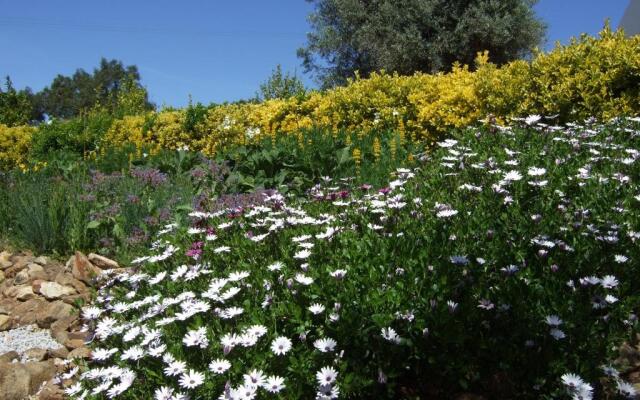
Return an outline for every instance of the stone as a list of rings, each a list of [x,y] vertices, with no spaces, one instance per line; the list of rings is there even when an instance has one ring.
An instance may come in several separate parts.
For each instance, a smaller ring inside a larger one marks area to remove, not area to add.
[[[29,275],[28,271],[23,269],[24,270],[19,271],[14,278],[13,283],[15,285],[22,285],[28,282],[29,280]]]
[[[62,299],[64,302],[73,306],[78,306],[78,304],[83,305],[89,303],[91,299],[91,294],[87,292],[81,294],[71,295],[67,296]]]
[[[82,347],[85,345],[85,341],[81,339],[69,339],[64,342],[64,346],[69,349],[72,350]]]
[[[63,330],[59,330],[61,331],[52,331],[52,337],[59,343],[65,344],[68,339],[68,332]]]
[[[3,271],[1,269],[0,272],[0,283],[2,283],[5,279],[5,275]]]
[[[33,260],[34,263],[44,267],[45,265],[49,263],[49,258],[44,256],[39,256]]]
[[[46,359],[47,357],[47,353],[48,353],[47,349],[35,348],[31,348],[33,349],[28,349],[24,354],[27,360],[32,361],[42,361]]]
[[[42,295],[49,300],[56,300],[62,297],[71,295],[76,294],[76,290],[72,287],[60,285],[59,283],[55,282],[48,282],[46,281],[39,284],[38,292]]]
[[[18,352],[14,351],[10,351],[1,355],[0,356],[0,364],[3,363],[9,363],[20,358],[20,354]]]
[[[70,316],[74,308],[70,305],[58,300],[53,302],[47,303],[44,307],[40,307],[36,312],[36,322],[40,328],[49,328],[53,322],[66,317]]]
[[[71,340],[79,339],[85,341],[89,339],[90,338],[90,334],[88,332],[74,331],[68,333],[68,338]]]
[[[68,349],[65,347],[59,347],[61,348],[53,349],[48,349],[47,352],[47,356],[48,358],[59,359],[66,359],[69,353]]]
[[[36,279],[47,279],[47,274],[42,266],[38,264],[34,263],[31,263],[27,265],[27,270],[29,275],[29,279],[31,280]]]
[[[116,269],[120,268],[119,264],[115,261],[103,256],[91,252],[88,256],[88,260],[94,265],[102,269]]]
[[[87,286],[79,280],[75,279],[72,275],[68,273],[61,272],[56,275],[55,280],[58,283],[65,286],[72,286],[77,292],[82,293],[87,292],[88,290]]]
[[[10,317],[6,315],[0,315],[0,331],[4,331],[9,329],[10,327],[11,317]]]
[[[85,255],[80,252],[76,252],[74,256],[69,260],[68,265],[70,265],[73,277],[89,285],[94,285],[102,273],[102,270],[94,266],[88,259]]]
[[[88,347],[84,346],[76,348],[70,352],[69,353],[67,359],[71,360],[72,359],[79,358],[86,359],[91,358],[91,351]]]
[[[20,301],[24,301],[37,298],[37,295],[33,291],[31,285],[20,285],[18,286],[14,286],[10,287],[4,291],[5,297],[11,297],[15,298]]]
[[[22,400],[36,393],[42,384],[52,379],[55,373],[55,368],[52,360],[47,361],[20,363],[10,363],[0,364],[0,398],[4,400]]]
[[[64,400],[66,397],[63,389],[59,385],[55,384],[55,381],[48,381],[40,390],[37,395],[37,400]]]
[[[6,251],[2,251],[1,253],[0,251],[0,270],[3,270],[8,268],[12,266],[14,264],[11,260],[11,253],[10,253]]]
[[[32,299],[25,302],[16,302],[11,308],[11,314],[14,321],[13,326],[20,326],[31,325],[35,323],[37,316],[36,311],[45,307],[46,307],[47,303],[44,299]]]
[[[53,333],[60,331],[68,331],[71,326],[77,321],[78,317],[75,315],[70,315],[63,318],[61,318],[51,324],[50,329]]]

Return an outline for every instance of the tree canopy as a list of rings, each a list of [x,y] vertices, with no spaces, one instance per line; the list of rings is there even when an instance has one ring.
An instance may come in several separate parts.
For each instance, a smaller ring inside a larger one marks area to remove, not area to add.
[[[283,73],[279,63],[266,81],[260,85],[260,89],[256,96],[257,101],[276,99],[284,99],[295,96],[302,95],[305,93],[305,88],[303,83],[295,74]]]
[[[383,70],[405,74],[417,72],[436,72],[449,70],[455,61],[471,66],[478,52],[488,50],[492,61],[499,64],[527,56],[544,38],[546,27],[536,16],[533,7],[537,0],[306,0],[315,5],[315,11],[308,17],[313,32],[308,33],[306,46],[298,50],[298,55],[302,60],[306,72],[312,72],[324,88],[342,84],[358,70],[361,76],[368,76],[371,72]]]
[[[34,108],[33,101],[34,96],[29,88],[24,89],[19,91],[15,89],[9,75],[5,79],[5,89],[0,88],[0,123],[9,126],[24,125],[37,118]]]
[[[135,65],[124,66],[121,61],[102,58],[99,67],[95,68],[92,74],[78,68],[72,76],[57,75],[50,85],[37,94],[36,104],[39,112],[57,118],[71,118],[97,105],[110,111],[116,112],[125,92],[135,92],[135,96],[145,109],[152,109],[153,105],[149,102],[147,92],[140,82],[140,75]]]

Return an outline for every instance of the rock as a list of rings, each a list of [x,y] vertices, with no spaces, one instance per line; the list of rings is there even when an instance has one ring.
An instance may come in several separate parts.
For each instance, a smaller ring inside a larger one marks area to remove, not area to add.
[[[33,260],[34,263],[44,267],[45,265],[49,263],[49,258],[44,256],[39,256]]]
[[[69,349],[72,350],[82,347],[85,345],[85,341],[81,339],[69,339],[64,342],[64,346]]]
[[[102,274],[102,270],[96,267],[89,261],[85,255],[77,251],[74,256],[70,259],[68,263],[71,267],[71,270],[73,277],[89,285],[94,285],[97,279]]]
[[[84,283],[79,280],[75,279],[71,274],[61,272],[56,275],[55,280],[58,283],[65,286],[72,286],[76,291],[80,293],[84,293],[88,291],[87,287]]]
[[[66,347],[61,347],[57,349],[48,349],[47,352],[47,356],[48,358],[59,359],[64,359],[68,357],[69,352]]]
[[[0,272],[0,283],[2,283],[5,279],[5,275],[3,271],[1,269]]]
[[[9,316],[5,315],[0,315],[0,331],[4,331],[9,329],[10,327],[10,323],[11,319]]]
[[[13,283],[15,285],[22,285],[28,282],[29,280],[29,275],[28,271],[23,269],[24,270],[19,271],[14,278]]]
[[[46,359],[47,357],[47,353],[48,353],[47,349],[35,348],[31,348],[33,349],[28,349],[24,354],[27,360],[32,361],[42,361]]]
[[[73,324],[77,321],[78,317],[75,315],[69,315],[69,316],[62,318],[58,319],[58,320],[51,324],[50,329],[53,333],[60,331],[68,331]]]
[[[37,318],[36,311],[44,307],[46,307],[47,303],[44,299],[32,299],[25,302],[16,302],[12,305],[11,310],[12,316],[14,321],[12,325],[16,326],[20,326],[31,325],[35,323]]]
[[[72,359],[78,358],[87,359],[91,357],[91,351],[88,347],[84,346],[76,348],[70,352],[69,353],[67,359],[71,360]]]
[[[71,340],[79,339],[85,341],[89,339],[90,335],[88,332],[74,331],[68,333],[68,338]]]
[[[43,267],[38,264],[34,263],[31,263],[27,265],[27,269],[29,276],[30,280],[37,279],[47,279],[47,274],[44,269]]]
[[[18,352],[14,351],[10,351],[1,355],[0,356],[0,364],[3,363],[9,363],[20,358],[20,354]]]
[[[55,282],[46,282],[46,281],[39,284],[38,292],[42,295],[49,300],[55,300],[65,296],[76,294],[76,290],[72,287],[60,285],[59,283]]]
[[[8,251],[4,251],[0,253],[0,270],[3,270],[8,268],[12,266],[14,264],[11,260],[11,253],[7,252]]]
[[[42,384],[52,379],[55,373],[55,370],[52,359],[47,361],[20,363],[10,363],[0,364],[0,398],[4,400],[21,400],[27,398],[31,395],[35,394]]]
[[[103,256],[91,252],[88,256],[88,260],[94,265],[102,269],[115,269],[120,268],[119,264],[115,261]]]
[[[54,383],[56,381],[48,381],[44,387],[40,390],[37,396],[37,400],[62,400],[66,398],[64,391],[60,386]]]
[[[90,293],[81,293],[83,294],[79,294],[67,296],[62,299],[65,303],[72,305],[77,307],[79,302],[80,306],[81,306],[90,302],[91,298],[91,297]]]
[[[24,301],[37,298],[37,295],[33,291],[31,285],[20,285],[18,286],[14,286],[10,287],[4,291],[5,297],[11,297],[15,298],[20,301]]]
[[[36,312],[36,322],[40,328],[49,328],[53,322],[66,317],[70,316],[74,308],[70,305],[58,300],[50,303],[46,303],[45,302],[46,306],[39,308]]]
[[[62,388],[53,381],[49,380],[46,384],[37,394],[37,400],[64,400],[66,397]]]
[[[59,343],[63,343],[64,345],[68,339],[68,332],[67,332],[63,330],[59,331],[52,331],[52,337]]]

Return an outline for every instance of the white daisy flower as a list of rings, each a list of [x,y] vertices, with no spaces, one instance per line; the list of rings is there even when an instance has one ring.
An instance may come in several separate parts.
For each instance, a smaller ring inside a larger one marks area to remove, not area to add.
[[[381,334],[384,339],[391,342],[395,344],[399,344],[401,342],[401,338],[400,337],[394,329],[390,327],[386,328],[382,328],[381,330]]]
[[[541,176],[545,174],[547,169],[535,167],[530,167],[527,172],[528,175],[531,176]]]
[[[317,303],[315,303],[308,307],[309,311],[315,315],[317,315],[321,313],[325,310],[325,306],[321,304]]]
[[[231,366],[230,362],[224,359],[217,359],[212,361],[209,365],[209,370],[216,374],[222,374],[228,370]]]
[[[281,270],[284,266],[285,265],[281,262],[280,261],[273,263],[266,267],[271,271],[277,271]]]
[[[320,339],[317,339],[314,343],[314,347],[320,351],[323,352],[332,352],[335,348],[337,346],[337,342],[334,339],[330,338],[324,338]]]
[[[186,369],[186,363],[182,361],[179,361],[175,360],[171,362],[170,362],[168,366],[164,368],[164,371],[165,375],[170,376],[174,376],[182,374]]]
[[[194,370],[190,370],[187,372],[182,374],[179,380],[179,383],[182,388],[193,389],[201,385],[204,381],[205,376],[201,373]]]
[[[263,385],[262,387],[266,390],[271,393],[277,393],[281,391],[281,390],[285,388],[284,379],[284,378],[277,376],[269,376],[266,381]]]
[[[262,386],[266,381],[266,377],[263,372],[263,371],[255,369],[244,375],[244,381],[245,385]]]
[[[517,171],[513,171],[513,170],[508,172],[504,175],[503,180],[506,182],[518,181],[522,179],[522,175]]]
[[[334,368],[329,366],[330,367],[324,367],[319,370],[316,374],[316,379],[319,385],[319,386],[332,385],[337,380],[338,372]]]
[[[300,251],[296,253],[295,253],[293,257],[296,259],[304,259],[308,258],[311,254],[310,250],[304,249]]]
[[[276,355],[284,355],[292,348],[292,344],[291,340],[286,337],[280,336],[272,341],[271,346],[271,351]]]

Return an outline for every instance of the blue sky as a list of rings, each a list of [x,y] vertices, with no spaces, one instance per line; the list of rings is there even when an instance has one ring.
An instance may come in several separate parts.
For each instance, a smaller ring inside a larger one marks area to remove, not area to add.
[[[278,63],[285,70],[303,75],[296,49],[304,45],[308,26],[306,18],[313,6],[303,0],[217,0],[150,1],[130,0],[91,1],[83,0],[0,0],[0,76],[10,75],[17,88],[28,86],[37,91],[48,85],[57,74],[70,75],[79,67],[91,72],[102,57],[120,59],[127,65],[136,64],[153,101],[158,105],[184,106],[190,94],[194,100],[206,103],[250,98]],[[629,0],[540,0],[535,10],[548,25],[546,48],[551,48],[555,41],[568,42],[569,38],[584,32],[595,35],[602,27],[605,18],[610,18],[613,27],[617,27]],[[303,80],[309,86],[313,85],[311,77],[302,75]]]

